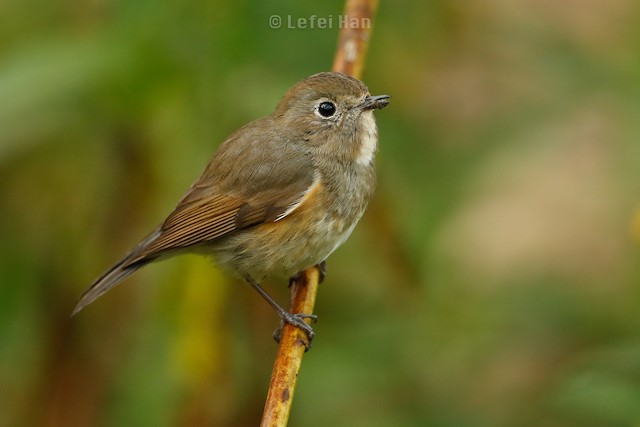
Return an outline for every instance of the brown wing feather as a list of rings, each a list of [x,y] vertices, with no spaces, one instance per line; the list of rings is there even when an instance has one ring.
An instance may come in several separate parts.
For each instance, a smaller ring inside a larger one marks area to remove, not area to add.
[[[218,195],[193,202],[179,204],[176,208],[168,217],[161,226],[159,236],[144,249],[131,263],[135,263],[143,259],[203,242],[213,240],[235,230],[235,219],[244,202],[239,199],[222,195]]]
[[[160,233],[156,239],[148,244],[137,256],[129,261],[126,265],[132,265],[149,258],[154,258],[165,253],[210,241],[217,239],[235,231],[246,229],[262,223],[274,221],[294,206],[304,197],[310,186],[306,182],[297,184],[286,188],[257,195],[247,202],[235,197],[224,195],[210,196],[202,199],[179,204],[160,227]]]
[[[220,147],[200,178],[196,181],[160,227],[160,234],[133,258],[128,266],[176,250],[221,238],[231,233],[278,219],[286,215],[300,201],[313,185],[315,176],[311,156],[303,144],[294,143],[300,138],[286,139],[281,132],[264,132],[264,129],[271,129],[275,126],[271,118],[264,118],[247,125],[235,133]]]

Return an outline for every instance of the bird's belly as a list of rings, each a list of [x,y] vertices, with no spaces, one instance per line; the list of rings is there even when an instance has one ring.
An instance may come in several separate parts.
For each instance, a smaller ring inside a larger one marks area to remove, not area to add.
[[[323,261],[349,237],[360,216],[349,221],[342,219],[331,218],[324,215],[317,215],[311,220],[308,216],[292,215],[278,222],[265,224],[230,237],[213,251],[217,262],[224,266],[230,267],[242,275],[247,274],[259,279],[265,276],[289,277],[300,271]]]

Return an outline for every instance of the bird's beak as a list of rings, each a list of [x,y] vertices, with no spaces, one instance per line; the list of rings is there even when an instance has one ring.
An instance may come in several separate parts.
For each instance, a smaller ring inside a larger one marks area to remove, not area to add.
[[[367,96],[364,100],[358,107],[364,110],[382,109],[388,105],[390,96],[388,95],[380,95],[378,96]]]

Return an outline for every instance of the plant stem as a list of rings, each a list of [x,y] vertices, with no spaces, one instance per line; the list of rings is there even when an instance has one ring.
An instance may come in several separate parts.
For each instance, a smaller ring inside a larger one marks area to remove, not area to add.
[[[282,328],[279,347],[273,369],[261,424],[262,427],[283,427],[287,425],[298,375],[304,354],[308,347],[307,337],[305,332],[294,326],[285,323]],[[332,70],[360,78],[363,68],[374,16],[377,8],[377,0],[347,0],[341,22],[345,24],[341,29]],[[313,267],[302,272],[291,285],[291,313],[299,313],[312,314],[316,298],[320,274],[318,267]]]

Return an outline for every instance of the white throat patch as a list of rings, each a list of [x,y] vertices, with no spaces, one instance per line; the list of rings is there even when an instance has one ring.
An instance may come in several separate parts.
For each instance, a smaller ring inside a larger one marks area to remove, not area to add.
[[[372,162],[377,148],[377,139],[378,139],[376,122],[372,111],[364,111],[360,117],[361,125],[360,131],[362,132],[361,139],[361,144],[359,148],[359,152],[356,158],[356,162],[360,164],[367,165]]]

